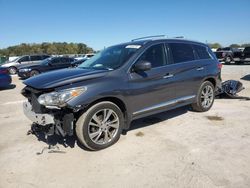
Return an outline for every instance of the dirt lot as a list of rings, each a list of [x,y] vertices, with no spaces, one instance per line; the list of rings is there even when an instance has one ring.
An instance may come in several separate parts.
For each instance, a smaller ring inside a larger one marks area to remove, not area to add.
[[[196,113],[191,111],[186,107],[157,115],[152,117],[134,121],[131,129],[126,136],[122,136],[118,143],[107,149],[97,152],[92,152],[84,150],[72,141],[67,149],[59,143],[60,150],[66,153],[50,153],[46,151],[41,155],[37,155],[46,144],[42,141],[38,141],[37,137],[33,135],[26,135],[31,123],[22,113],[22,102],[23,98],[19,93],[23,86],[20,80],[14,76],[13,81],[17,88],[0,91],[0,187],[102,187],[204,187],[250,187],[250,101],[235,99],[216,99],[214,106],[208,113]],[[250,97],[250,65],[224,65],[223,70],[223,79],[240,79],[247,88],[239,94]],[[245,80],[241,78],[248,75]]]

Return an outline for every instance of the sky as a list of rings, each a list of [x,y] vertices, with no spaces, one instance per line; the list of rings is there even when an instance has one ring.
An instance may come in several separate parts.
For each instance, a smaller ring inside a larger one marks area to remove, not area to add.
[[[140,37],[163,34],[170,38],[178,36],[183,36],[188,39],[209,43],[218,42],[225,46],[234,43],[250,43],[250,0],[91,0],[0,0],[0,48],[4,48],[22,43],[62,42],[71,42],[84,43],[96,50],[102,49],[111,45],[129,41],[132,39]]]

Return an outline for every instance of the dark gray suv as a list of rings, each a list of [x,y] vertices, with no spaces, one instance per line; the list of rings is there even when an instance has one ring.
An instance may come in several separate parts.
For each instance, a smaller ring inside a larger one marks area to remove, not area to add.
[[[22,90],[22,94],[28,99],[23,105],[24,111],[27,117],[32,121],[42,127],[48,135],[58,134],[63,136],[76,134],[80,142],[88,148],[92,150],[98,150],[103,149],[117,142],[122,131],[129,129],[131,121],[140,118],[186,105],[191,105],[195,111],[203,112],[209,110],[213,104],[214,100],[215,90],[220,84],[221,65],[213,53],[207,45],[197,42],[178,39],[152,39],[150,40],[139,40],[113,46],[105,49],[90,59],[86,61],[77,68],[67,69],[46,73],[24,81],[26,87]]]

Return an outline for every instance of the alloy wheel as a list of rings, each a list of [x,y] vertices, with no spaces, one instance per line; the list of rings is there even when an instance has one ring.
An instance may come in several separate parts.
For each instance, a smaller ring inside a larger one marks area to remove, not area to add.
[[[208,85],[204,87],[201,94],[201,103],[203,108],[209,108],[213,102],[214,95],[213,88],[209,85]]]
[[[108,143],[114,139],[118,131],[119,127],[119,119],[117,114],[111,109],[104,109],[100,110],[93,115],[89,122],[88,129],[88,134],[90,139],[96,144],[102,145]]]

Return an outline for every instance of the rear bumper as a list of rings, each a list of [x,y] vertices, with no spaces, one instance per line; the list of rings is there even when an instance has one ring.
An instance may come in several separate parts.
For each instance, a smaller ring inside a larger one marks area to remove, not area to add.
[[[4,74],[5,75],[0,75],[0,87],[5,87],[11,84],[12,80],[11,76],[7,74],[6,75]]]
[[[26,100],[23,104],[23,109],[24,113],[28,119],[35,123],[39,124],[40,125],[44,125],[55,124],[54,116],[50,114],[39,114],[32,111],[32,107],[30,103],[27,101]]]

